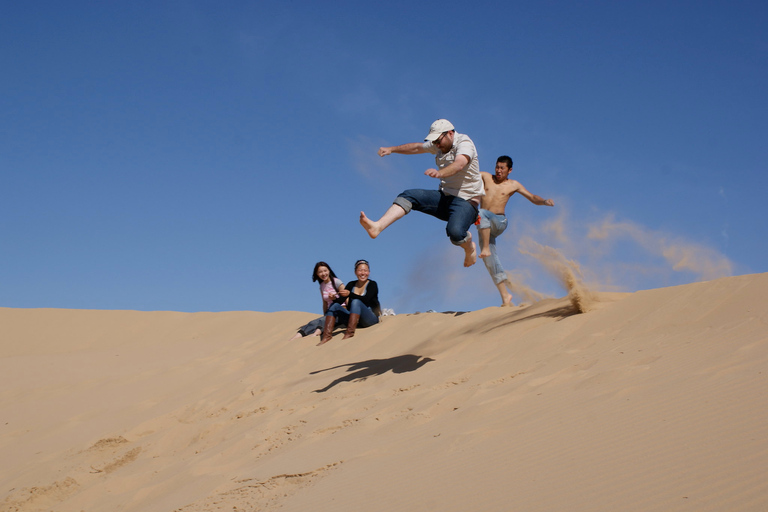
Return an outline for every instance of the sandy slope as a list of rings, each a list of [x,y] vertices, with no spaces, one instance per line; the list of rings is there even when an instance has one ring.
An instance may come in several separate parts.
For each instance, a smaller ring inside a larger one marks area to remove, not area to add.
[[[315,347],[316,337],[287,342],[296,326],[314,317],[307,313],[195,313],[0,309],[0,511],[120,511],[309,510],[574,511],[613,510],[768,511],[768,273],[628,294],[604,294],[588,314],[574,314],[568,299],[543,301],[523,309],[492,308],[460,315],[437,313],[392,317],[344,342],[339,335],[324,347]]]

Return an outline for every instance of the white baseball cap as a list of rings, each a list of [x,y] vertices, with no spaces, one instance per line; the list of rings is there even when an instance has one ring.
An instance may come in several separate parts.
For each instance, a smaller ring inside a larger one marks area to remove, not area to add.
[[[446,119],[439,119],[431,124],[429,133],[425,139],[425,141],[429,141],[434,142],[442,133],[454,130],[454,126]]]

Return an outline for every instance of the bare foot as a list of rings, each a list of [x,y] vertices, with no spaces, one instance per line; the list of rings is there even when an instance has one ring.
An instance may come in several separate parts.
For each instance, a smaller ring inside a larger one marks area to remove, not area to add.
[[[371,238],[374,239],[380,234],[381,230],[379,227],[377,222],[371,221],[361,210],[360,215],[360,223],[364,228]]]
[[[507,294],[507,295],[502,297],[503,302],[502,303],[501,307],[513,307],[515,306],[512,301],[513,298],[511,294]]]
[[[482,249],[479,255],[480,258],[485,258],[491,255],[490,249],[491,248],[487,247],[483,249]]]
[[[476,247],[474,242],[470,242],[469,246],[471,249],[469,250],[465,248],[465,254],[464,267],[469,267],[475,264],[477,259]]]
[[[297,332],[293,337],[289,339],[289,341],[293,341],[294,340],[302,337],[302,334],[299,332]]]

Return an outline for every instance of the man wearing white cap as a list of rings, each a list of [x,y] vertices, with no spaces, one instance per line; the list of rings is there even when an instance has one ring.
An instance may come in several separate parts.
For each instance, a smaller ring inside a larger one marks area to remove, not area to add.
[[[407,214],[413,209],[433,216],[447,222],[446,232],[453,244],[461,247],[465,250],[464,267],[472,266],[477,260],[476,250],[469,229],[477,218],[481,198],[485,193],[479,167],[475,145],[468,136],[456,132],[453,125],[447,120],[439,119],[433,123],[424,142],[416,142],[390,147],[381,147],[377,153],[382,157],[392,153],[409,154],[431,153],[435,155],[436,168],[427,169],[424,174],[430,177],[440,179],[439,190],[409,189],[398,195],[393,204],[378,221],[372,221],[361,211],[360,222],[371,238],[375,238],[387,227]]]

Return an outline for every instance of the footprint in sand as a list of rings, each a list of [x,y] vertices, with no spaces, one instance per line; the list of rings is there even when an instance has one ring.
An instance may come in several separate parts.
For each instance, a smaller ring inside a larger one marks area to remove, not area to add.
[[[74,478],[68,477],[61,481],[57,481],[50,485],[41,487],[25,488],[11,494],[7,498],[0,506],[0,510],[6,511],[48,510],[56,508],[56,504],[62,502],[67,498],[78,490],[80,486]]]
[[[282,507],[280,502],[293,495],[301,489],[314,484],[318,479],[324,477],[329,471],[342,464],[345,461],[339,461],[314,470],[302,473],[276,475],[265,480],[249,479],[236,480],[234,488],[205,498],[176,510],[175,512],[201,512],[213,510],[264,510]]]
[[[235,417],[237,419],[241,419],[249,417],[256,414],[261,414],[265,413],[268,409],[269,408],[264,406],[245,412],[238,413]]]
[[[337,425],[329,427],[316,430],[312,433],[315,435],[324,434],[333,434],[337,432],[353,425],[360,421],[359,419],[349,419],[343,421],[341,425]]]
[[[468,381],[469,381],[469,377],[463,377],[456,380],[446,382],[441,385],[435,386],[431,389],[438,390],[443,389],[447,389],[455,386],[460,385]]]
[[[100,439],[85,451],[92,454],[99,454],[94,457],[100,460],[90,465],[91,473],[110,473],[123,466],[137,459],[142,450],[140,446],[128,450],[118,457],[114,457],[115,453],[122,449],[127,444],[131,442],[121,436],[116,437]],[[108,463],[103,461],[107,458],[112,458]]]
[[[420,384],[415,384],[410,386],[401,388],[394,390],[392,396],[396,396],[401,394],[412,390],[420,386]]]
[[[516,378],[527,373],[528,372],[522,371],[517,373],[497,378],[478,385],[478,387],[485,388],[483,389],[491,388],[507,383]]]
[[[91,466],[93,473],[104,473],[109,474],[123,466],[135,461],[143,449],[141,447],[137,447],[128,451],[121,456],[113,460],[101,468],[100,469],[93,466]]]
[[[129,442],[128,440],[121,436],[113,438],[106,438],[98,441],[87,450],[90,451],[101,451],[109,449],[113,449]]]
[[[304,437],[304,434],[300,432],[302,426],[308,422],[300,419],[300,425],[288,425],[281,428],[275,432],[264,432],[264,442],[255,445],[252,450],[259,452],[254,456],[258,459],[282,447],[287,444],[300,439]]]

